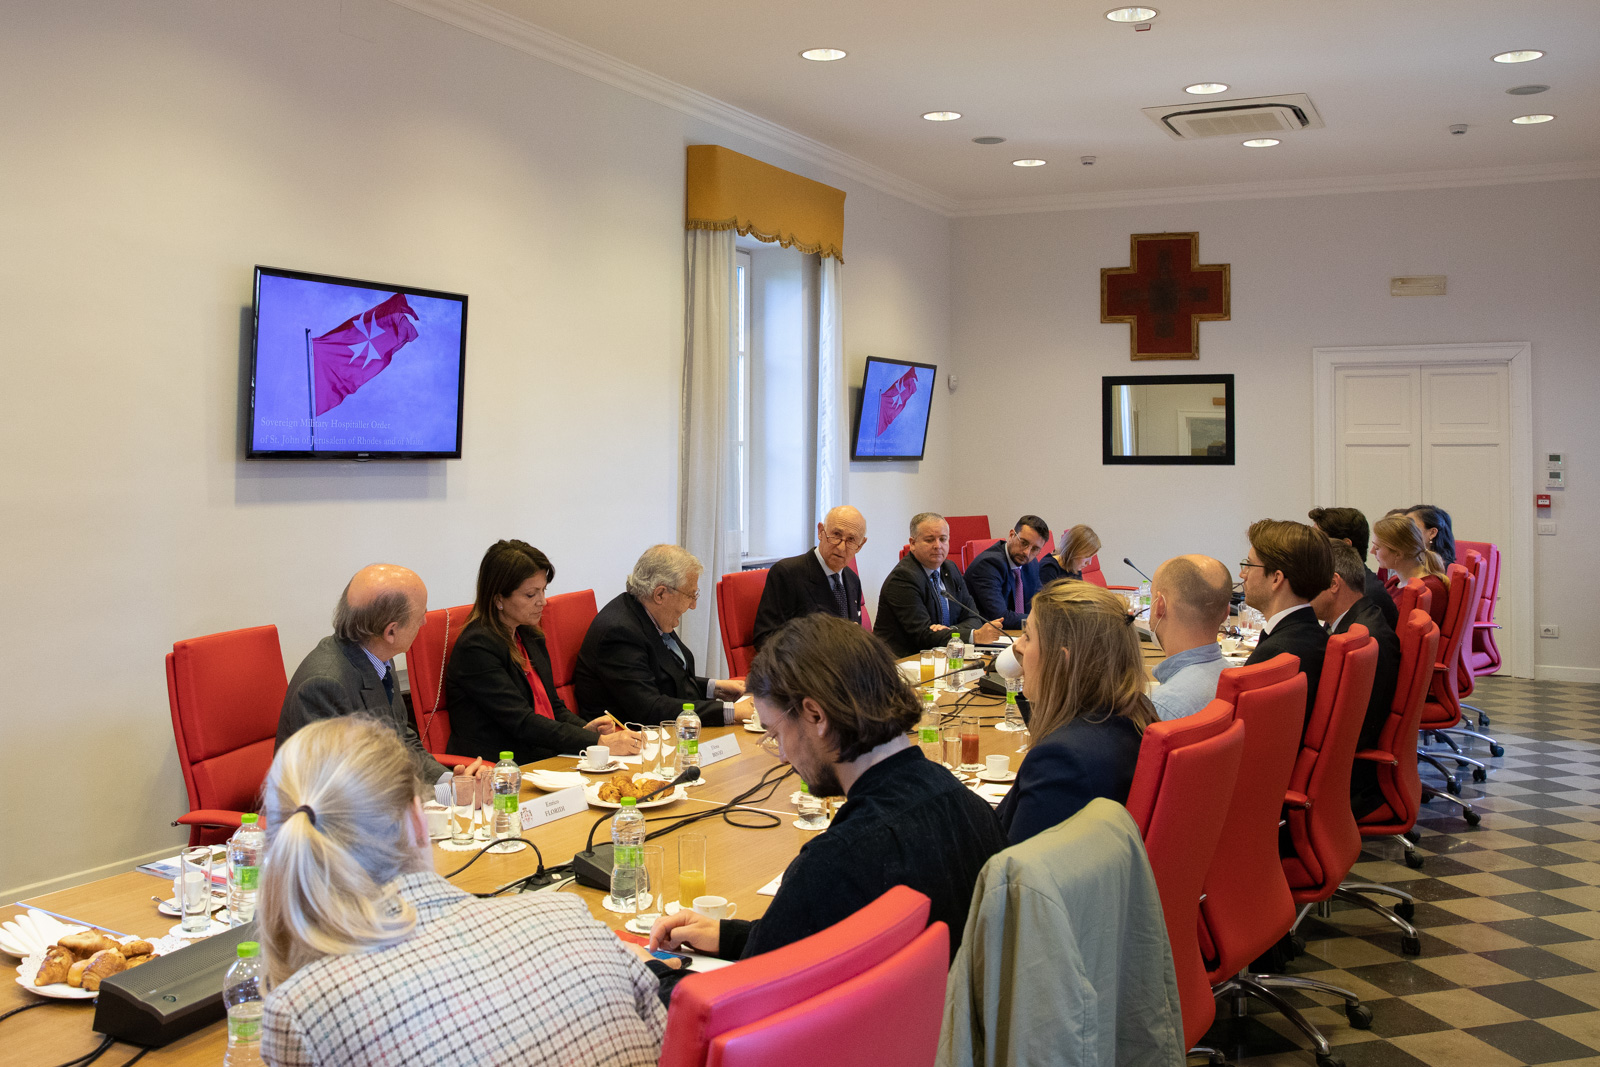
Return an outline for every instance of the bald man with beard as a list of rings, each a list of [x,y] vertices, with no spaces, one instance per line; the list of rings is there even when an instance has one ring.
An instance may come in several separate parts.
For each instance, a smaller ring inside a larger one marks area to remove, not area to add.
[[[777,561],[770,570],[757,611],[753,631],[753,643],[758,650],[767,637],[791,619],[818,612],[860,623],[862,598],[860,579],[849,565],[866,540],[866,521],[860,512],[847,504],[833,507],[817,526],[817,547],[807,552]]]
[[[407,568],[389,564],[373,564],[357,572],[341,594],[333,616],[334,633],[322,639],[297,668],[289,684],[280,715],[275,748],[280,748],[297,730],[316,720],[359,713],[369,715],[393,728],[416,760],[419,779],[431,786],[452,772],[424,751],[396,682],[393,658],[408,649],[421,629],[426,612],[427,591],[420,577]],[[474,762],[474,773],[487,773],[488,765]]]

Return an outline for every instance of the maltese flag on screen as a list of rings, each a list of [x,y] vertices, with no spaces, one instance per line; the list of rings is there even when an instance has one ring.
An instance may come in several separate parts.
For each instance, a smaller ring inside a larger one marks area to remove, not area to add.
[[[315,370],[315,414],[320,415],[335,407],[386,368],[397,351],[420,335],[411,320],[419,318],[402,293],[397,293],[374,307],[355,316],[312,340]]]
[[[889,388],[880,395],[876,433],[880,436],[901,412],[910,398],[917,391],[916,368],[912,367]]]

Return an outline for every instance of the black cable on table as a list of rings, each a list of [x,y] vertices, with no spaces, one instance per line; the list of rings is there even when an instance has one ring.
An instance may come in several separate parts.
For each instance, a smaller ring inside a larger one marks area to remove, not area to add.
[[[114,1042],[115,1038],[106,1035],[100,1045],[90,1052],[58,1065],[56,1067],[85,1067],[93,1062],[105,1053]]]
[[[124,1063],[121,1067],[130,1067],[148,1053],[151,1049],[147,1047],[142,1049],[131,1058]]]
[[[520,836],[516,838],[500,839],[489,843],[479,850],[473,857],[460,867],[442,877],[448,879],[453,878],[467,869],[487,852],[499,845],[509,843],[520,843],[534,849],[540,869],[537,873],[543,873],[545,869],[542,854],[535,843],[528,838]]]
[[[45,1006],[50,1002],[47,1000],[38,1000],[7,1011],[0,1015],[0,1022],[12,1016],[31,1009]]]

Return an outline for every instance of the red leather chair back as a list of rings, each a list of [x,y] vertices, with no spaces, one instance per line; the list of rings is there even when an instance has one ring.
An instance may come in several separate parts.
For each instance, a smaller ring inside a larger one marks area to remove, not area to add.
[[[1137,586],[1119,585],[1109,587],[1098,560],[1097,552],[1085,565],[1082,572],[1082,580],[1110,589],[1127,591],[1137,589]]]
[[[1479,603],[1472,636],[1463,650],[1463,661],[1475,676],[1497,673],[1502,662],[1493,634],[1496,627],[1494,621],[1501,556],[1498,547],[1492,543],[1457,540],[1458,555],[1476,551],[1485,561],[1484,571],[1479,575]]]
[[[756,614],[769,572],[766,568],[729,573],[718,579],[716,585],[716,601],[723,648],[731,678],[743,678],[754,656],[753,633]]]
[[[1424,607],[1403,618],[1397,635],[1401,650],[1394,701],[1373,755],[1377,756],[1377,778],[1386,803],[1357,821],[1362,837],[1378,837],[1404,833],[1413,827],[1420,809],[1421,791],[1416,752],[1420,721],[1437,654],[1439,631]]]
[[[1431,611],[1432,591],[1417,577],[1405,583],[1401,588],[1401,593],[1398,603],[1398,617],[1402,619],[1407,618],[1413,610],[1420,609],[1426,611]]]
[[[413,711],[419,736],[425,750],[431,753],[445,753],[450,739],[450,723],[443,693],[444,674],[449,655],[471,613],[473,604],[448,607],[427,612],[422,628],[405,656]]]
[[[1455,726],[1460,720],[1460,696],[1458,688],[1458,673],[1465,643],[1472,631],[1472,618],[1477,604],[1477,587],[1473,574],[1460,564],[1452,564],[1448,569],[1448,603],[1439,627],[1441,632],[1439,654],[1422,718],[1422,729],[1440,729]]]
[[[585,589],[549,597],[541,620],[552,665],[552,678],[558,694],[569,709],[578,712],[573,681],[579,650],[590,625],[598,612],[593,589]],[[586,715],[598,715],[602,709],[585,709]]]
[[[1289,835],[1295,851],[1281,861],[1296,904],[1303,904],[1330,898],[1360,854],[1360,837],[1351,807],[1349,786],[1359,732],[1369,703],[1378,655],[1378,645],[1363,626],[1329,637],[1319,682],[1318,697],[1308,719],[1289,791],[1305,798],[1304,804],[1287,804]]]
[[[928,926],[929,898],[907,887],[897,886],[855,914],[807,938],[727,967],[688,975],[674,989],[658,1067],[704,1067],[712,1041],[719,1035],[742,1028],[831,990],[885,962],[918,938]],[[941,962],[940,994],[942,1007],[943,969],[948,963],[948,948]]]
[[[947,926],[941,922],[931,925],[905,947],[876,966],[797,1005],[712,1039],[706,1067],[811,1067],[822,1062],[830,1067],[925,1067],[936,1059],[943,1015],[949,954]]]
[[[989,519],[986,515],[974,515],[970,516],[945,516],[950,532],[950,545],[955,546],[963,545],[969,541],[991,539]]]
[[[1488,577],[1488,562],[1484,555],[1476,552],[1458,548],[1458,558],[1474,578],[1478,592],[1477,599],[1468,622],[1469,631],[1464,640],[1456,675],[1458,697],[1465,699],[1475,689],[1475,674],[1472,668],[1474,642],[1477,624],[1483,614],[1484,604],[1482,592]]]
[[[984,538],[964,543],[961,548],[959,562],[963,572],[968,568],[975,557],[1001,539]]]
[[[1242,764],[1249,772],[1237,775],[1222,832],[1205,878],[1201,936],[1211,945],[1208,980],[1215,985],[1236,973],[1268,949],[1292,927],[1296,911],[1278,854],[1279,823],[1285,794],[1297,758],[1306,703],[1306,678],[1295,655],[1283,654],[1263,663],[1223,670],[1216,698],[1233,704],[1235,717],[1245,728]]]
[[[277,627],[266,625],[178,641],[166,658],[169,704],[178,754],[191,812],[178,821],[191,826],[190,845],[212,844],[225,840],[242,813],[256,810],[261,786],[272,761],[277,727],[287,685]]]
[[[1211,1024],[1216,1010],[1197,935],[1200,895],[1223,827],[1243,753],[1245,726],[1234,721],[1232,705],[1216,699],[1198,713],[1181,719],[1152,723],[1145,731],[1126,808],[1140,829],[1161,899],[1178,982],[1186,1047],[1193,1047]]]

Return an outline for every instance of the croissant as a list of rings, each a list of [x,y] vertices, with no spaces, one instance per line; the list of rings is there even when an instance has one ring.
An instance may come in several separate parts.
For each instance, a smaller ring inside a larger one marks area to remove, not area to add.
[[[73,963],[68,973],[66,980],[69,986],[75,988],[81,988],[83,983],[83,975],[89,964],[89,959],[84,959]]]
[[[146,963],[155,958],[152,954],[145,954],[132,957],[127,960],[127,968],[131,969]]]
[[[120,943],[96,930],[87,930],[60,938],[57,943],[78,958],[87,958],[102,950],[120,950]]]
[[[112,949],[97,952],[89,959],[88,964],[83,973],[83,988],[88,991],[98,991],[104,978],[109,977],[126,969],[128,964],[121,953]]]
[[[44,986],[59,983],[67,980],[70,969],[73,965],[75,959],[68,950],[58,945],[52,945],[46,951],[34,981],[35,986]]]
[[[150,955],[154,952],[154,946],[147,940],[137,939],[119,945],[119,950],[122,955],[131,961],[134,957]]]

